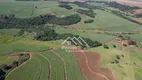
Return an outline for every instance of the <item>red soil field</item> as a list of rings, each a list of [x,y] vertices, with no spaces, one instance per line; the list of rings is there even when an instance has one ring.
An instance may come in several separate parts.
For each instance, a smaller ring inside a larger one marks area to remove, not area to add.
[[[142,48],[139,48],[139,51],[142,52]]]
[[[103,25],[95,27],[98,29],[101,29],[105,26]]]
[[[78,49],[71,50],[76,56],[78,60],[80,67],[82,73],[86,80],[115,80],[114,75],[112,71],[106,68],[100,67],[100,60],[101,58],[100,54],[93,52],[87,52],[89,51],[85,52],[84,50],[78,48]]]

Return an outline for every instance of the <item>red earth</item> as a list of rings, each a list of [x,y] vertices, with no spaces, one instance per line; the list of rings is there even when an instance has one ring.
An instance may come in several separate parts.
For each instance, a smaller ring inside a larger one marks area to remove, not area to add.
[[[85,51],[79,48],[77,49],[71,50],[76,56],[78,60],[80,67],[82,73],[86,80],[115,80],[115,78],[113,73],[110,69],[106,68],[100,66],[100,60],[101,58],[100,54],[96,53],[97,52]]]

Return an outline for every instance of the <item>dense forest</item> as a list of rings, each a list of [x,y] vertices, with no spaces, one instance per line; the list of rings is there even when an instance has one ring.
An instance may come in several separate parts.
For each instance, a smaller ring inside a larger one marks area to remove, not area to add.
[[[72,4],[75,4],[80,7],[91,9],[102,9],[104,8],[100,6],[96,6],[90,5],[86,2],[82,2],[74,1],[76,2],[72,2]]]
[[[142,18],[142,13],[138,14],[136,14],[135,17],[138,18]]]
[[[0,18],[0,29],[3,28],[23,28],[29,26],[34,26],[38,25],[36,26],[46,24],[48,23],[51,24],[64,25],[68,25],[75,24],[79,22],[80,22],[81,18],[78,14],[75,14],[68,16],[60,18],[55,16],[57,15],[52,15],[46,14],[48,15],[42,15],[32,18],[27,18],[23,19],[19,18],[16,18],[15,15],[1,15]]]
[[[65,4],[60,4],[59,7],[64,8],[68,10],[74,9],[69,5]]]
[[[87,10],[79,9],[77,11],[78,13],[86,15],[92,18],[95,18],[95,14],[96,15],[92,9]]]
[[[142,9],[140,7],[134,6],[124,5],[116,2],[112,2],[100,1],[94,1],[97,3],[103,3],[109,7],[111,7],[119,9],[123,11],[128,11],[136,9]]]

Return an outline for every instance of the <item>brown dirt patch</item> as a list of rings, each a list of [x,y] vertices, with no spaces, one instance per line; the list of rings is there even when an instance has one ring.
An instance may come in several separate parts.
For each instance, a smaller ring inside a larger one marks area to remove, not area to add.
[[[115,80],[114,75],[112,71],[106,68],[100,67],[100,61],[101,57],[100,54],[93,52],[87,52],[89,51],[85,52],[83,51],[85,50],[78,49],[74,50],[76,49],[72,50],[71,50],[76,56],[78,59],[78,60],[80,67],[82,73],[86,79],[87,80]]]

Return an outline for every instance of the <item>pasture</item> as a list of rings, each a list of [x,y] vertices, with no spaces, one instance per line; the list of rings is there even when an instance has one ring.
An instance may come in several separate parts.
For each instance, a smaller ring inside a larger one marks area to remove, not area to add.
[[[131,38],[137,41],[141,41],[142,43],[142,34],[134,34],[130,36],[132,37]]]
[[[81,22],[77,24],[72,25],[72,27],[87,28],[97,28],[99,26],[104,26],[100,29],[106,30],[113,31],[111,32],[117,31],[124,32],[128,31],[127,32],[135,30],[139,27],[141,27],[140,25],[134,23],[122,18],[115,15],[111,13],[104,11],[99,10],[95,10],[93,11],[97,14],[95,20],[94,18],[94,22],[90,24],[84,24],[84,22],[82,21],[90,19],[88,17],[84,17],[86,15],[80,15],[83,16],[82,18],[83,18]],[[142,30],[141,28],[139,29]]]
[[[0,65],[5,64],[9,64],[13,62],[16,58],[12,57],[4,56],[0,56]]]
[[[45,1],[47,2],[41,1],[29,1],[31,2],[23,1],[3,1],[5,2],[0,2],[0,14],[14,14],[16,17],[21,18],[25,18],[34,17],[44,14],[52,13],[53,12],[57,14],[57,16],[61,17],[70,15],[74,13],[76,13],[72,10],[67,10],[63,8],[58,7],[59,3],[54,1]],[[9,5],[7,6],[5,8],[5,5]]]
[[[9,1],[2,1],[4,2],[0,2],[0,14],[16,14],[16,16],[21,15],[21,12],[22,14],[22,16],[25,17],[30,16],[30,14],[26,12],[22,12],[24,9],[29,9],[30,8],[31,10],[33,3],[31,2],[32,3],[27,2],[23,2]],[[5,6],[6,5],[8,6]]]
[[[109,68],[113,71],[116,77],[116,80],[137,80],[138,77],[135,76],[138,75],[139,77],[139,72],[136,72],[138,71],[134,68],[138,68],[136,67],[141,66],[141,57],[140,59],[141,54],[140,53],[136,51],[132,52],[129,52],[121,50],[118,48],[116,48],[110,47],[110,49],[106,49],[102,47],[97,47],[99,48],[92,48],[91,51],[94,51],[99,52],[102,58],[101,59],[101,63],[102,61],[101,65]],[[116,60],[117,60],[116,55],[119,55],[120,56],[120,60],[118,60],[119,62],[118,64],[114,63],[111,63]],[[111,45],[110,45],[108,46],[113,46]],[[124,57],[121,56],[124,55]],[[139,79],[141,79],[140,77]]]
[[[36,52],[37,52],[49,49],[50,48],[56,48],[54,49],[59,48],[62,46],[59,44],[58,44],[51,42],[45,41],[45,42],[33,40],[29,38],[24,38],[18,37],[14,38],[10,36],[4,35],[0,35],[0,43],[1,41],[0,48],[0,55],[5,55],[16,52],[33,52],[31,51]]]
[[[101,42],[104,42],[110,40],[114,38],[114,36],[113,36],[102,34],[90,33],[92,32],[88,33],[90,32],[85,32],[74,30],[67,30],[64,28],[60,27],[56,27],[55,29],[57,33],[63,34],[66,33],[70,33],[81,36],[82,37],[89,38],[93,40],[93,41],[97,40]]]
[[[1,34],[12,35],[12,36],[17,34],[20,30],[21,29],[0,29],[0,32]]]

